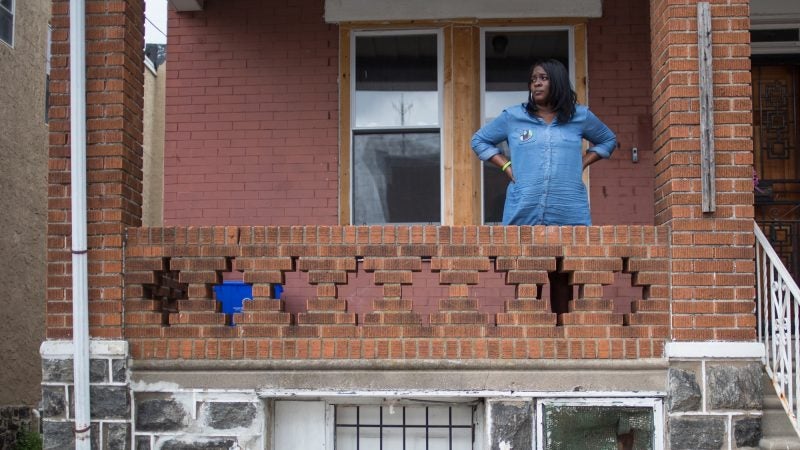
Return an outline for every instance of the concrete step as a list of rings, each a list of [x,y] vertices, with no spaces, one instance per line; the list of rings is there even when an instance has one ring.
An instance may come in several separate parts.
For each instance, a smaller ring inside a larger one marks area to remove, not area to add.
[[[800,450],[800,440],[794,428],[777,395],[769,377],[765,374],[762,381],[764,394],[762,415],[762,438],[759,443],[759,448],[762,449]]]
[[[800,442],[798,442],[796,438],[789,438],[785,439],[781,438],[762,438],[759,442],[759,449],[770,450],[800,450]]]

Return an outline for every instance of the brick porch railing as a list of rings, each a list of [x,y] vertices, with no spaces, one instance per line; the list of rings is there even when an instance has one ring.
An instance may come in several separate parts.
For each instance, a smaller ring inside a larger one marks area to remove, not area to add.
[[[124,335],[131,342],[131,355],[137,359],[184,359],[431,358],[466,359],[481,358],[639,358],[662,357],[664,342],[669,336],[668,235],[665,227],[639,226],[569,227],[446,227],[424,226],[369,227],[298,226],[294,227],[202,227],[129,229],[125,251]],[[235,315],[236,326],[228,326],[211,289],[233,265],[253,287],[253,301],[245,301],[242,313]],[[361,315],[361,321],[336,294],[359,265],[374,276],[373,283],[382,287],[383,297],[372,299],[372,311]],[[430,260],[430,270],[438,274],[439,284],[447,286],[447,297],[438,300],[438,310],[423,317],[403,290],[423,268],[422,260]],[[316,287],[316,297],[307,300],[307,311],[294,314],[285,311],[283,302],[271,298],[271,283],[282,283],[286,272],[306,272],[308,283]],[[513,299],[505,300],[505,310],[494,317],[481,309],[481,299],[470,295],[471,286],[480,286],[482,272],[502,272],[506,283],[515,286]],[[548,300],[541,298],[540,287],[548,283],[548,271],[567,273],[570,284],[579,289],[566,314],[553,314]],[[642,287],[642,298],[632,302],[631,313],[615,314],[613,300],[603,298],[603,286],[614,283],[615,273],[629,273],[632,285]]]

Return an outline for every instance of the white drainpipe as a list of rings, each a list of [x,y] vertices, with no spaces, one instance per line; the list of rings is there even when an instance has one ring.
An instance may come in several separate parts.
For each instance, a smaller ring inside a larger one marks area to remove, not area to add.
[[[86,158],[86,89],[85,46],[85,0],[70,0],[70,72],[71,166],[72,252],[73,342],[74,360],[75,450],[90,450],[90,409],[89,354],[87,239]]]

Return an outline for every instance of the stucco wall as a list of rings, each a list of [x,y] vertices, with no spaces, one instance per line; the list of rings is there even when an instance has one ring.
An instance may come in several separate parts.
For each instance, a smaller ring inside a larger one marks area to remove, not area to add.
[[[45,258],[47,142],[45,116],[46,55],[47,27],[50,12],[48,0],[28,0],[16,2],[14,49],[0,42],[0,118],[0,193],[0,284],[3,288],[0,305],[0,368],[0,405],[26,404],[35,405],[40,397],[41,364],[38,352],[44,329],[45,281]]]
[[[164,118],[166,74],[167,64],[162,64],[157,69],[145,68],[144,75],[144,106],[143,129],[143,174],[144,178],[143,189],[143,201],[142,222],[143,226],[159,226],[163,225],[164,141]]]

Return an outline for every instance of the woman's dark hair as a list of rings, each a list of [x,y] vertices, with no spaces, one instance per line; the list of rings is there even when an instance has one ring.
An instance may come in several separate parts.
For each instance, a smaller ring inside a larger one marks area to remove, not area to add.
[[[533,72],[536,67],[540,67],[545,71],[549,78],[549,89],[548,100],[551,106],[557,115],[557,120],[561,123],[565,123],[572,119],[576,108],[577,96],[570,83],[568,71],[562,63],[554,59],[545,59],[534,62],[529,71],[528,82],[528,90],[530,93],[530,82]],[[529,97],[526,109],[530,115],[534,115],[538,109],[534,101],[533,97],[529,92]]]

